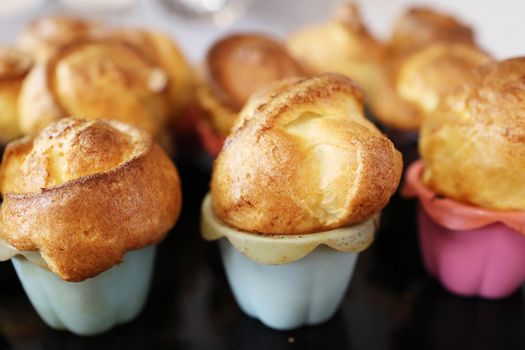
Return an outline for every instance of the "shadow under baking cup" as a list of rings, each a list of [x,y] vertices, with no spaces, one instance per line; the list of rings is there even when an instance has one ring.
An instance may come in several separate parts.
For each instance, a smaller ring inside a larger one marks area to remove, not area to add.
[[[390,348],[395,350],[420,349],[515,349],[525,342],[525,333],[521,330],[525,329],[525,300],[523,290],[515,293],[505,299],[497,301],[474,298],[465,298],[456,296],[443,289],[436,280],[427,280],[415,294],[415,299],[405,319],[392,329],[390,337]]]
[[[330,320],[323,324],[315,327],[306,327],[291,331],[278,331],[270,329],[256,320],[245,315],[241,315],[234,327],[232,331],[230,348],[234,350],[259,350],[266,349],[279,350],[305,348],[310,349],[352,349],[346,323],[342,312],[338,311]]]
[[[422,160],[411,165],[407,173],[405,191],[407,195],[417,197],[419,201],[418,215],[419,221],[419,240],[424,264],[429,274],[436,277],[447,289],[456,294],[464,296],[476,296],[492,299],[502,298],[511,295],[525,282],[525,212],[493,211],[464,204],[448,198],[440,198],[422,183],[421,178],[423,167]]]
[[[35,309],[48,326],[58,330],[66,330],[79,335],[95,335],[104,332],[117,325],[130,321],[139,314],[145,303],[151,282],[156,246],[152,245],[126,254],[122,263],[94,277],[81,282],[66,282],[53,273],[39,266],[20,256],[13,257],[12,262],[25,291]]]

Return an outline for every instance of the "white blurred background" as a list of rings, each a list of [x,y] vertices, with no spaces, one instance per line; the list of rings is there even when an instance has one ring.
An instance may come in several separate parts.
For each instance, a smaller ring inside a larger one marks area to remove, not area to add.
[[[165,6],[165,2],[178,1],[183,3],[202,2],[212,9],[214,2],[228,2],[224,0],[0,0],[0,42],[8,44],[31,18],[45,14],[60,13],[79,15],[116,23],[140,24],[164,29],[175,36],[191,60],[198,63],[207,47],[218,37],[228,32],[244,30],[262,31],[278,36],[282,36],[304,24],[322,21],[329,17],[333,9],[341,0],[227,0],[245,2],[245,12],[240,11],[237,2],[233,10],[227,9],[211,17],[204,19],[197,19],[182,15]],[[469,0],[362,0],[357,1],[371,30],[380,37],[386,38],[394,20],[407,6],[421,4],[450,12],[475,28],[478,40],[484,48],[497,57],[503,58],[525,54],[525,42],[521,36],[525,31],[525,0],[501,0],[495,1]]]

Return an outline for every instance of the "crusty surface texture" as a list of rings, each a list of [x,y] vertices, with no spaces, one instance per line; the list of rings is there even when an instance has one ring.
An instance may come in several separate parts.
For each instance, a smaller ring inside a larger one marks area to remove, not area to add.
[[[435,112],[425,119],[421,129],[420,152],[425,163],[424,182],[435,191],[445,196],[484,208],[506,210],[525,210],[525,128],[525,58],[515,58],[483,66],[471,74],[463,86],[445,97]]]
[[[222,221],[235,228],[245,231],[263,234],[301,234],[323,231],[363,221],[382,209],[398,186],[402,165],[401,155],[394,147],[391,141],[381,134],[363,115],[363,102],[362,91],[348,78],[333,72],[308,79],[289,79],[272,84],[253,95],[241,112],[233,130],[214,164],[211,183],[212,204],[214,212]]]
[[[45,62],[56,50],[62,46],[77,40],[85,39],[97,33],[103,26],[101,23],[93,22],[80,18],[60,15],[48,16],[38,18],[30,22],[17,38],[16,43],[19,48],[28,53],[37,62]]]
[[[389,43],[390,49],[399,52],[410,50],[427,45],[432,42],[459,42],[474,45],[474,34],[472,29],[466,24],[448,14],[427,8],[423,7],[412,7],[407,10],[395,23]]]
[[[20,126],[24,134],[36,134],[51,122],[73,115],[91,119],[95,119],[111,117],[141,128],[156,136],[162,131],[169,114],[169,103],[167,91],[168,77],[164,70],[149,59],[133,46],[121,41],[100,39],[79,41],[63,46],[45,63],[34,67],[23,84],[19,100]]]
[[[369,95],[374,94],[380,77],[382,59],[384,52],[383,45],[368,31],[363,22],[356,4],[345,3],[337,8],[332,18],[326,22],[305,27],[292,34],[287,41],[287,46],[292,55],[307,68],[317,74],[328,72],[337,72],[348,76],[358,83],[365,91],[367,101]]]
[[[1,228],[1,237],[18,250],[39,251],[53,273],[67,281],[80,281],[93,277],[119,263],[127,251],[158,243],[175,223],[179,214],[181,203],[180,183],[176,168],[159,146],[145,132],[120,122],[98,120],[90,121],[68,118],[52,124],[45,129],[34,139],[28,137],[12,142],[7,146],[0,171],[0,186],[4,199],[0,212]]]
[[[419,48],[391,58],[385,64],[385,81],[381,91],[374,95],[372,107],[377,117],[387,124],[403,130],[414,130],[419,128],[424,117],[435,109],[443,96],[458,85],[462,84],[471,71],[476,68],[492,61],[490,56],[478,48],[469,44],[449,42],[435,42]]]
[[[29,56],[12,47],[4,46],[0,46],[0,143],[4,144],[22,135],[21,133],[18,121],[18,98],[23,80],[32,66],[32,61]]]
[[[274,81],[286,78],[304,76],[306,73],[299,63],[289,54],[284,44],[275,39],[261,34],[251,33],[240,33],[227,36],[217,41],[209,50],[203,66],[202,77],[197,93],[199,104],[214,126],[222,134],[227,135],[232,127],[234,119],[254,91],[263,86]]]
[[[408,56],[404,61],[398,73],[397,80],[397,89],[402,98],[416,105],[422,115],[433,111],[437,106],[442,96],[457,85],[461,84],[472,70],[478,67],[491,62],[491,57],[476,47],[459,43],[447,43],[443,42],[428,46]]]

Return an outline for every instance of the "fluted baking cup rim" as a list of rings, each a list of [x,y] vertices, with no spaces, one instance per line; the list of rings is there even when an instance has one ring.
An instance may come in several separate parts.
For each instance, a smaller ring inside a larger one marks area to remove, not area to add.
[[[424,167],[424,163],[421,159],[411,165],[407,171],[402,192],[403,196],[413,198],[418,198],[420,204],[428,215],[436,222],[447,229],[461,231],[471,230],[497,223],[501,223],[511,228],[521,234],[525,234],[525,211],[502,211],[492,210],[474,206],[457,201],[450,198],[442,198],[436,193],[422,183],[421,178]]]
[[[380,213],[375,214],[367,220],[359,223],[341,228],[315,233],[295,235],[264,235],[241,231],[228,226],[215,216],[212,209],[210,192],[203,200],[201,215],[201,235],[207,242],[225,238],[242,254],[259,263],[267,265],[280,265],[292,263],[308,255],[322,244],[340,252],[351,253],[358,253],[368,248],[372,243],[375,237],[375,233],[379,227]]]
[[[34,264],[46,270],[50,271],[47,263],[42,256],[40,251],[20,251],[18,250],[3,239],[0,238],[0,262],[8,261],[16,256],[21,256],[25,258]]]

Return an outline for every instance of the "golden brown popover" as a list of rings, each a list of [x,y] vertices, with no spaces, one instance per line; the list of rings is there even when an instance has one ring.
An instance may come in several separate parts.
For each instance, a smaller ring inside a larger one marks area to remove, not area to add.
[[[473,30],[467,25],[451,15],[425,7],[411,7],[396,21],[388,44],[389,50],[399,52],[409,51],[429,44],[433,42],[460,42],[466,44],[475,45]]]
[[[306,67],[316,74],[327,72],[337,72],[349,76],[363,88],[367,101],[369,95],[374,94],[382,74],[381,67],[384,50],[382,44],[372,36],[362,21],[357,5],[352,3],[345,3],[336,9],[332,19],[324,23],[314,25],[303,28],[294,33],[288,38],[287,46],[291,54]]]
[[[79,41],[61,47],[48,61],[33,68],[23,85],[19,100],[20,126],[25,134],[36,134],[51,122],[72,115],[93,119],[111,117],[141,128],[157,137],[164,129],[170,113],[168,90],[169,79],[167,73],[155,62],[151,60],[134,46],[121,41],[100,39]]]
[[[14,48],[6,46],[0,46],[0,144],[4,144],[20,136],[21,133],[18,121],[18,99],[22,83],[30,69],[33,61],[25,54]]]
[[[370,122],[363,116],[363,93],[349,78],[339,74],[328,73],[311,78],[295,78],[274,83],[253,95],[241,112],[214,165],[211,183],[212,204],[215,215],[230,226],[245,231],[266,234],[299,234],[323,231],[356,223],[370,218],[384,207],[398,186],[402,167],[401,155],[387,138]]]
[[[197,90],[198,103],[206,118],[208,118],[217,132],[225,136],[229,133],[237,114],[255,90],[271,82],[285,78],[303,76],[305,72],[299,64],[289,54],[284,45],[275,39],[264,35],[251,33],[229,35],[219,40],[208,50],[202,73],[202,78]]]
[[[174,40],[168,35],[162,32],[148,29],[130,28],[109,28],[108,30],[98,36],[100,37],[121,40],[135,46],[140,50],[153,62],[159,65],[166,73],[169,78],[168,91],[170,102],[171,113],[175,122],[185,110],[187,106],[194,95],[194,91],[193,72],[185,56]]]
[[[377,118],[387,125],[403,130],[418,130],[425,116],[436,108],[442,96],[463,82],[467,75],[474,69],[491,61],[490,56],[478,48],[469,44],[449,42],[435,42],[403,54],[389,57],[385,62],[385,79],[382,85],[371,98],[370,106]]]
[[[99,30],[103,30],[103,24],[76,17],[61,15],[56,15],[37,18],[30,22],[20,34],[17,38],[16,43],[21,50],[27,53],[37,62],[44,62],[60,47],[74,41],[88,38],[96,34]]]
[[[147,133],[131,126],[117,121],[87,120],[67,118],[50,125],[34,138],[26,137],[13,142],[7,146],[0,170],[0,188],[3,195],[3,202],[0,212],[1,226],[0,237],[19,251],[39,251],[51,271],[65,281],[81,281],[94,276],[121,262],[126,252],[160,242],[176,221],[181,207],[181,195],[179,179],[176,168],[164,152]]]
[[[525,58],[521,57],[499,62],[495,62],[480,68],[470,75],[461,88],[446,96],[438,107],[424,122],[421,129],[420,150],[425,169],[423,179],[430,188],[444,196],[485,208],[507,210],[525,210],[525,121]]]

